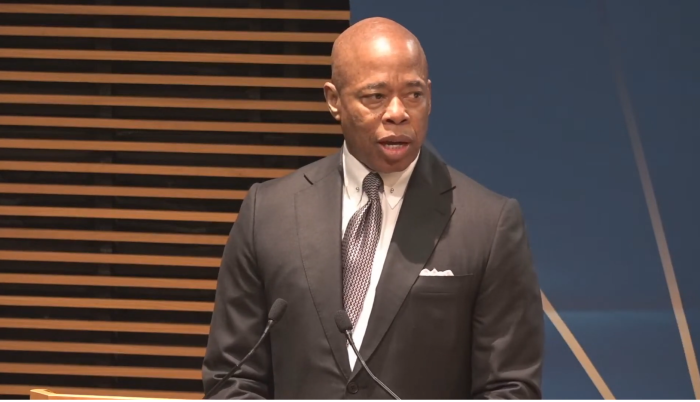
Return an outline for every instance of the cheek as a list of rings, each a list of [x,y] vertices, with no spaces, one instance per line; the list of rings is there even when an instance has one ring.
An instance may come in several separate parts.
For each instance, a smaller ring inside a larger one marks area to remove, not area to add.
[[[411,115],[411,126],[418,132],[424,131],[427,127],[429,118],[429,108],[424,108],[417,111]]]
[[[421,133],[419,132],[425,131],[427,127],[428,119],[426,118],[422,118],[414,120],[413,125],[415,131]]]
[[[351,114],[352,123],[355,127],[361,131],[366,132],[371,132],[375,130],[378,125],[381,121],[381,115],[374,113],[364,110],[366,111],[356,111]]]
[[[351,114],[351,118],[354,125],[359,126],[363,125],[367,119],[367,118],[364,113],[354,112]]]

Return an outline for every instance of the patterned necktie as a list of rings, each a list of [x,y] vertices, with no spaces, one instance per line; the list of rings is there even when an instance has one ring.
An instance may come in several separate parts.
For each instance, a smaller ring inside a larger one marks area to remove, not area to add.
[[[368,202],[352,216],[344,233],[342,244],[343,294],[344,307],[354,327],[360,315],[370,281],[374,256],[380,235],[382,220],[382,211],[379,196],[379,192],[383,185],[381,177],[376,173],[370,173],[364,178],[362,187],[364,192],[368,197]]]

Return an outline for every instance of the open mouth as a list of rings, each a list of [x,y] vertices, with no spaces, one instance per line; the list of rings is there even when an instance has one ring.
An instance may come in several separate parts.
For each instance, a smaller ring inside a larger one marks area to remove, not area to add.
[[[385,152],[394,153],[401,152],[407,150],[411,142],[410,138],[404,135],[392,135],[386,137],[379,140],[378,143],[382,148]]]
[[[408,147],[409,143],[407,142],[380,142],[380,145],[384,148],[390,150],[399,150]]]

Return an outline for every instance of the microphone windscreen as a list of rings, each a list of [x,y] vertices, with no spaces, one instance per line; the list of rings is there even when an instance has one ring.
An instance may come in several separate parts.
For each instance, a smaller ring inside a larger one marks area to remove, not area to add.
[[[339,310],[334,314],[334,318],[337,326],[340,332],[344,334],[347,331],[352,331],[353,327],[348,315],[345,310]]]
[[[269,311],[268,315],[268,319],[276,322],[280,320],[285,313],[287,308],[287,303],[284,299],[278,298],[273,304]]]

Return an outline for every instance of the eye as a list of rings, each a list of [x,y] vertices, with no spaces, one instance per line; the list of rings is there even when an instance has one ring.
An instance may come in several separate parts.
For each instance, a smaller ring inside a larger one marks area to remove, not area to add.
[[[424,94],[421,92],[413,92],[412,94],[411,92],[411,97],[416,98],[418,98],[422,96]]]
[[[362,102],[373,107],[375,106],[379,106],[380,105],[385,101],[386,97],[384,94],[380,93],[371,93],[363,96],[362,97]]]

